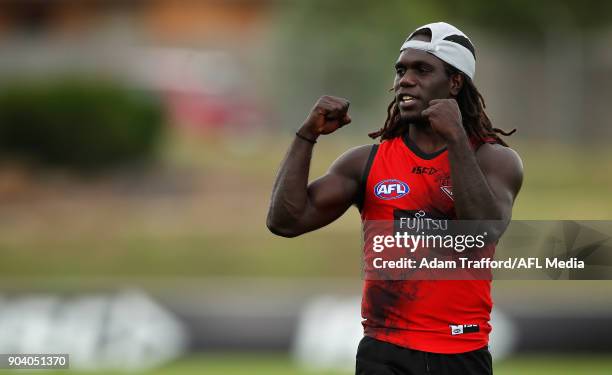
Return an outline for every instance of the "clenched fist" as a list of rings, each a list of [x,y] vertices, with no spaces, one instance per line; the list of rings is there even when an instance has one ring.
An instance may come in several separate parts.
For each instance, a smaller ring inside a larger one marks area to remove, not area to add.
[[[462,115],[455,99],[434,99],[429,102],[429,107],[422,112],[423,116],[428,119],[433,130],[435,131],[447,141],[454,141],[466,133],[465,132],[462,122]]]
[[[350,103],[347,99],[331,96],[321,96],[318,100],[307,117],[299,132],[303,135],[316,139],[319,135],[332,133],[341,127],[350,123],[351,119],[348,113]]]

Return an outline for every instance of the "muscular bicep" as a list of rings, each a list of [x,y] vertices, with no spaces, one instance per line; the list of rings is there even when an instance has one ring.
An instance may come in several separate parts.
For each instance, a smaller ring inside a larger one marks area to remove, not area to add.
[[[498,205],[501,210],[504,221],[510,220],[512,207],[522,185],[523,175],[523,167],[521,159],[516,152],[509,148],[499,145],[486,145],[481,146],[476,155],[479,165],[495,198]]]
[[[307,208],[300,223],[307,232],[325,226],[340,217],[351,205],[355,203],[359,195],[361,177],[372,145],[367,145],[351,149],[337,159],[331,166],[325,175],[312,181],[308,186],[307,192],[308,200]]]
[[[303,223],[308,231],[327,225],[342,215],[352,204],[357,193],[358,187],[356,182],[342,175],[331,173],[318,178],[308,185],[308,203]]]

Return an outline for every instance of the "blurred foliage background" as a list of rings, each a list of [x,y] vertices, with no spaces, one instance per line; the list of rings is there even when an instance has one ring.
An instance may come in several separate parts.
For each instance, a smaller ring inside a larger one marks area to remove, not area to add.
[[[10,83],[5,86],[0,97],[0,149],[6,153],[5,158],[14,157],[58,167],[66,167],[82,170],[96,170],[123,162],[130,162],[152,156],[155,144],[160,139],[163,122],[163,113],[160,104],[146,97],[146,93],[132,92],[115,84],[99,82],[75,81],[60,81],[47,82]]]
[[[373,142],[365,134],[382,126],[391,97],[392,68],[403,40],[417,25],[442,20],[455,24],[469,35],[477,48],[476,83],[487,101],[487,110],[496,126],[519,131],[507,141],[524,158],[525,182],[514,209],[515,219],[560,219],[609,220],[612,216],[612,153],[606,143],[611,135],[609,93],[612,88],[611,4],[604,1],[457,1],[404,2],[261,0],[202,1],[143,0],[137,1],[8,0],[0,5],[0,167],[0,278],[6,291],[57,290],[75,291],[126,284],[156,290],[167,284],[220,286],[228,281],[248,284],[250,279],[297,280],[307,285],[314,280],[350,280],[360,291],[360,220],[355,209],[327,228],[292,240],[276,238],[265,229],[265,216],[274,175],[294,132],[320,94],[350,98],[353,124],[338,133],[322,138],[316,147],[310,176],[320,176],[337,156],[354,145]],[[498,303],[527,295],[538,300],[541,307],[554,302],[590,307],[589,293],[596,289],[601,296],[612,291],[609,281],[571,285],[572,294],[552,285],[497,283]],[[526,367],[520,373],[544,373],[553,359],[502,364],[509,370]],[[264,373],[297,371],[283,357],[257,367]],[[235,362],[221,357],[212,373],[239,373],[252,365],[230,370],[219,370]],[[213,303],[219,295],[201,294],[202,304]],[[595,361],[595,374],[612,365]],[[219,288],[218,294],[239,292],[238,288]],[[581,365],[574,373],[587,373],[588,365]]]

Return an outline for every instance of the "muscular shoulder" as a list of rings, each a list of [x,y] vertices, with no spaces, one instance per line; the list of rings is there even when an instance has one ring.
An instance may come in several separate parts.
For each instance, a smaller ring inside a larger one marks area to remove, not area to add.
[[[479,147],[476,154],[478,161],[481,166],[489,166],[499,168],[504,168],[523,171],[522,161],[518,153],[509,147],[497,144],[490,144],[486,143]]]
[[[518,192],[522,184],[523,176],[523,164],[521,159],[517,152],[509,147],[497,144],[484,144],[476,151],[476,157],[479,165],[485,175],[495,175],[505,180],[512,186],[514,191]]]
[[[351,148],[338,157],[331,166],[328,173],[342,175],[357,181],[361,181],[365,168],[371,153],[375,145],[370,144],[368,145],[363,145]]]

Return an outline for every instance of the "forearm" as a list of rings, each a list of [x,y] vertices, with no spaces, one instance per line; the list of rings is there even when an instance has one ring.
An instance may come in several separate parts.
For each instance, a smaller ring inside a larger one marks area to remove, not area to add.
[[[493,193],[490,188],[484,175],[478,163],[474,152],[467,137],[463,135],[448,143],[448,150],[453,188],[453,196],[457,218],[461,220],[499,220],[503,219],[503,214]]]
[[[350,201],[350,197],[344,197],[335,190],[329,188],[330,182],[327,183],[328,189],[322,188],[318,189],[308,186],[308,179],[313,146],[319,136],[323,134],[330,134],[351,121],[347,113],[349,104],[346,99],[328,96],[322,96],[318,100],[296,135],[282,163],[274,184],[267,220],[267,226],[275,234],[287,237],[292,237],[325,225],[341,214],[347,208],[345,203]],[[341,190],[345,184],[343,177],[338,183],[337,178],[331,177],[327,180],[337,180],[332,186],[337,185]],[[316,212],[317,199],[319,206],[326,207],[325,213]]]
[[[282,163],[274,184],[267,221],[268,227],[277,231],[283,231],[295,224],[306,210],[308,202],[308,195],[307,190],[310,165],[313,147],[313,144],[297,137],[295,137]]]

